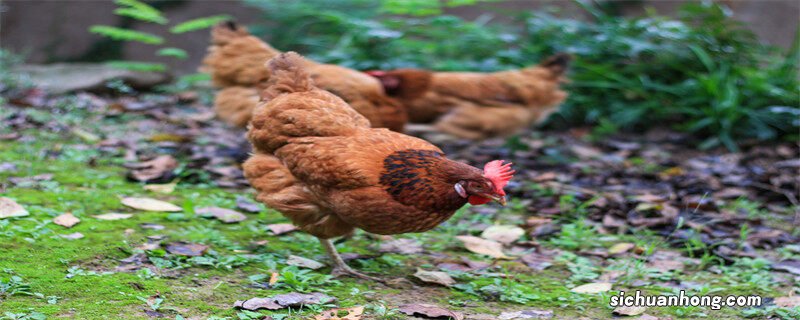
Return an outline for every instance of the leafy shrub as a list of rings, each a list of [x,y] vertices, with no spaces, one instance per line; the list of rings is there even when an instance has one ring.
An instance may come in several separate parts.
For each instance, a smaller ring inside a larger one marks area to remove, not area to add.
[[[136,0],[114,0],[118,7],[113,14],[147,23],[166,25],[170,22],[163,15],[161,11],[146,3]],[[153,34],[124,28],[104,25],[95,25],[90,27],[89,31],[117,41],[139,42],[151,45],[161,45],[165,43],[163,37]],[[230,18],[226,15],[211,16],[193,19],[176,24],[169,29],[169,33],[179,34],[207,28]],[[155,71],[162,72],[167,70],[165,64],[136,61],[109,61],[108,64],[115,67],[137,71]],[[183,49],[172,47],[162,47],[156,51],[154,55],[183,59],[188,58],[188,53]]]
[[[570,52],[576,57],[569,85],[570,97],[557,116],[550,119],[551,126],[596,125],[603,133],[646,128],[655,123],[668,124],[702,138],[701,147],[725,146],[734,151],[737,147],[736,140],[749,139],[768,140],[780,138],[797,138],[800,114],[798,88],[798,40],[786,56],[774,48],[760,44],[752,33],[730,17],[730,12],[722,5],[709,2],[686,4],[675,19],[653,15],[639,18],[617,17],[585,2],[578,2],[594,19],[588,21],[559,17],[549,12],[522,12],[517,18],[518,25],[490,23],[487,15],[470,22],[451,15],[440,15],[442,6],[467,5],[477,1],[383,1],[350,0],[289,2],[274,0],[244,0],[250,5],[263,10],[267,24],[252,26],[254,33],[269,39],[277,48],[302,52],[316,59],[359,69],[388,69],[404,67],[419,67],[437,70],[466,70],[491,71],[527,66],[555,52]]]
[[[548,14],[533,14],[524,21],[530,40],[522,44],[522,52],[567,51],[577,55],[570,87],[571,97],[560,113],[570,123],[610,123],[622,129],[638,129],[665,122],[672,123],[677,128],[705,138],[700,147],[711,147],[722,144],[732,150],[737,148],[735,140],[749,138],[768,140],[797,131],[798,102],[797,43],[786,57],[781,57],[775,49],[759,44],[755,36],[738,22],[729,18],[729,14],[723,6],[709,3],[691,3],[682,7],[677,20],[654,16],[632,19],[611,16],[585,5],[595,18],[594,23],[558,18]]]

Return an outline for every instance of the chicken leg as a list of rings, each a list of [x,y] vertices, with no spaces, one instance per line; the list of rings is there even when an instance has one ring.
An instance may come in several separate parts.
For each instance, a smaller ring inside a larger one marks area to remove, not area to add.
[[[350,276],[359,278],[367,280],[375,281],[381,283],[386,283],[383,279],[366,275],[355,270],[348,266],[344,261],[337,251],[333,243],[330,239],[326,239],[318,238],[333,262],[333,267],[332,274],[335,276]]]

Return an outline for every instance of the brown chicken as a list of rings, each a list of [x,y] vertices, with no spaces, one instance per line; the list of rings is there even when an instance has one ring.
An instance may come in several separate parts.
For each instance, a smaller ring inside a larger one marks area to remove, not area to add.
[[[489,73],[463,72],[434,72],[418,69],[401,69],[390,71],[369,71],[368,73],[380,79],[386,91],[390,96],[398,98],[405,107],[411,122],[418,123],[433,123],[437,129],[463,138],[478,140],[498,136],[507,136],[546,119],[568,95],[560,89],[560,84],[565,81],[563,76],[570,59],[568,54],[558,54],[547,59],[540,64],[522,69]]]
[[[251,117],[252,112],[258,100],[258,92],[263,89],[269,77],[269,72],[263,63],[282,53],[259,39],[249,34],[246,29],[231,22],[227,22],[214,27],[211,32],[212,44],[204,61],[204,70],[210,72],[215,86],[221,88],[214,101],[215,110],[219,118],[231,124],[242,127],[246,126]],[[332,92],[344,100],[354,109],[369,120],[373,127],[384,127],[394,131],[402,131],[407,119],[406,112],[399,102],[387,96],[378,80],[362,72],[334,65],[317,63],[309,60],[304,60],[304,65],[319,88]]]
[[[499,160],[490,162],[481,170],[466,164],[447,159],[439,148],[423,140],[380,128],[371,128],[367,119],[352,109],[338,96],[316,87],[304,59],[295,53],[289,51],[269,61],[270,75],[268,87],[262,94],[262,100],[254,111],[248,134],[255,152],[243,165],[245,176],[257,191],[256,199],[286,216],[302,230],[318,237],[332,260],[335,274],[378,280],[349,268],[340,257],[330,239],[351,234],[356,227],[372,233],[384,235],[426,231],[446,220],[468,202],[474,205],[484,204],[493,200],[505,204],[504,187],[514,174],[509,164]]]

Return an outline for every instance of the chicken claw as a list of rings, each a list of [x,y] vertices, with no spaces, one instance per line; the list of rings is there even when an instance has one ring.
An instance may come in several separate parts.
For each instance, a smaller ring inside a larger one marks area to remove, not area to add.
[[[335,247],[333,243],[330,239],[321,239],[320,237],[320,241],[333,262],[333,267],[332,274],[335,276],[349,276],[359,278],[366,280],[374,281],[385,284],[385,280],[375,277],[370,276],[359,272],[353,269],[346,264],[339,254]]]

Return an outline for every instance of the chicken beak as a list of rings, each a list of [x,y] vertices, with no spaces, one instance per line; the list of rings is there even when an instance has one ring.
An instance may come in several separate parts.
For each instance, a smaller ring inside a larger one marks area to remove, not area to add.
[[[480,194],[477,196],[490,199],[499,203],[500,205],[505,206],[507,205],[507,201],[505,196],[499,196],[487,194]]]

